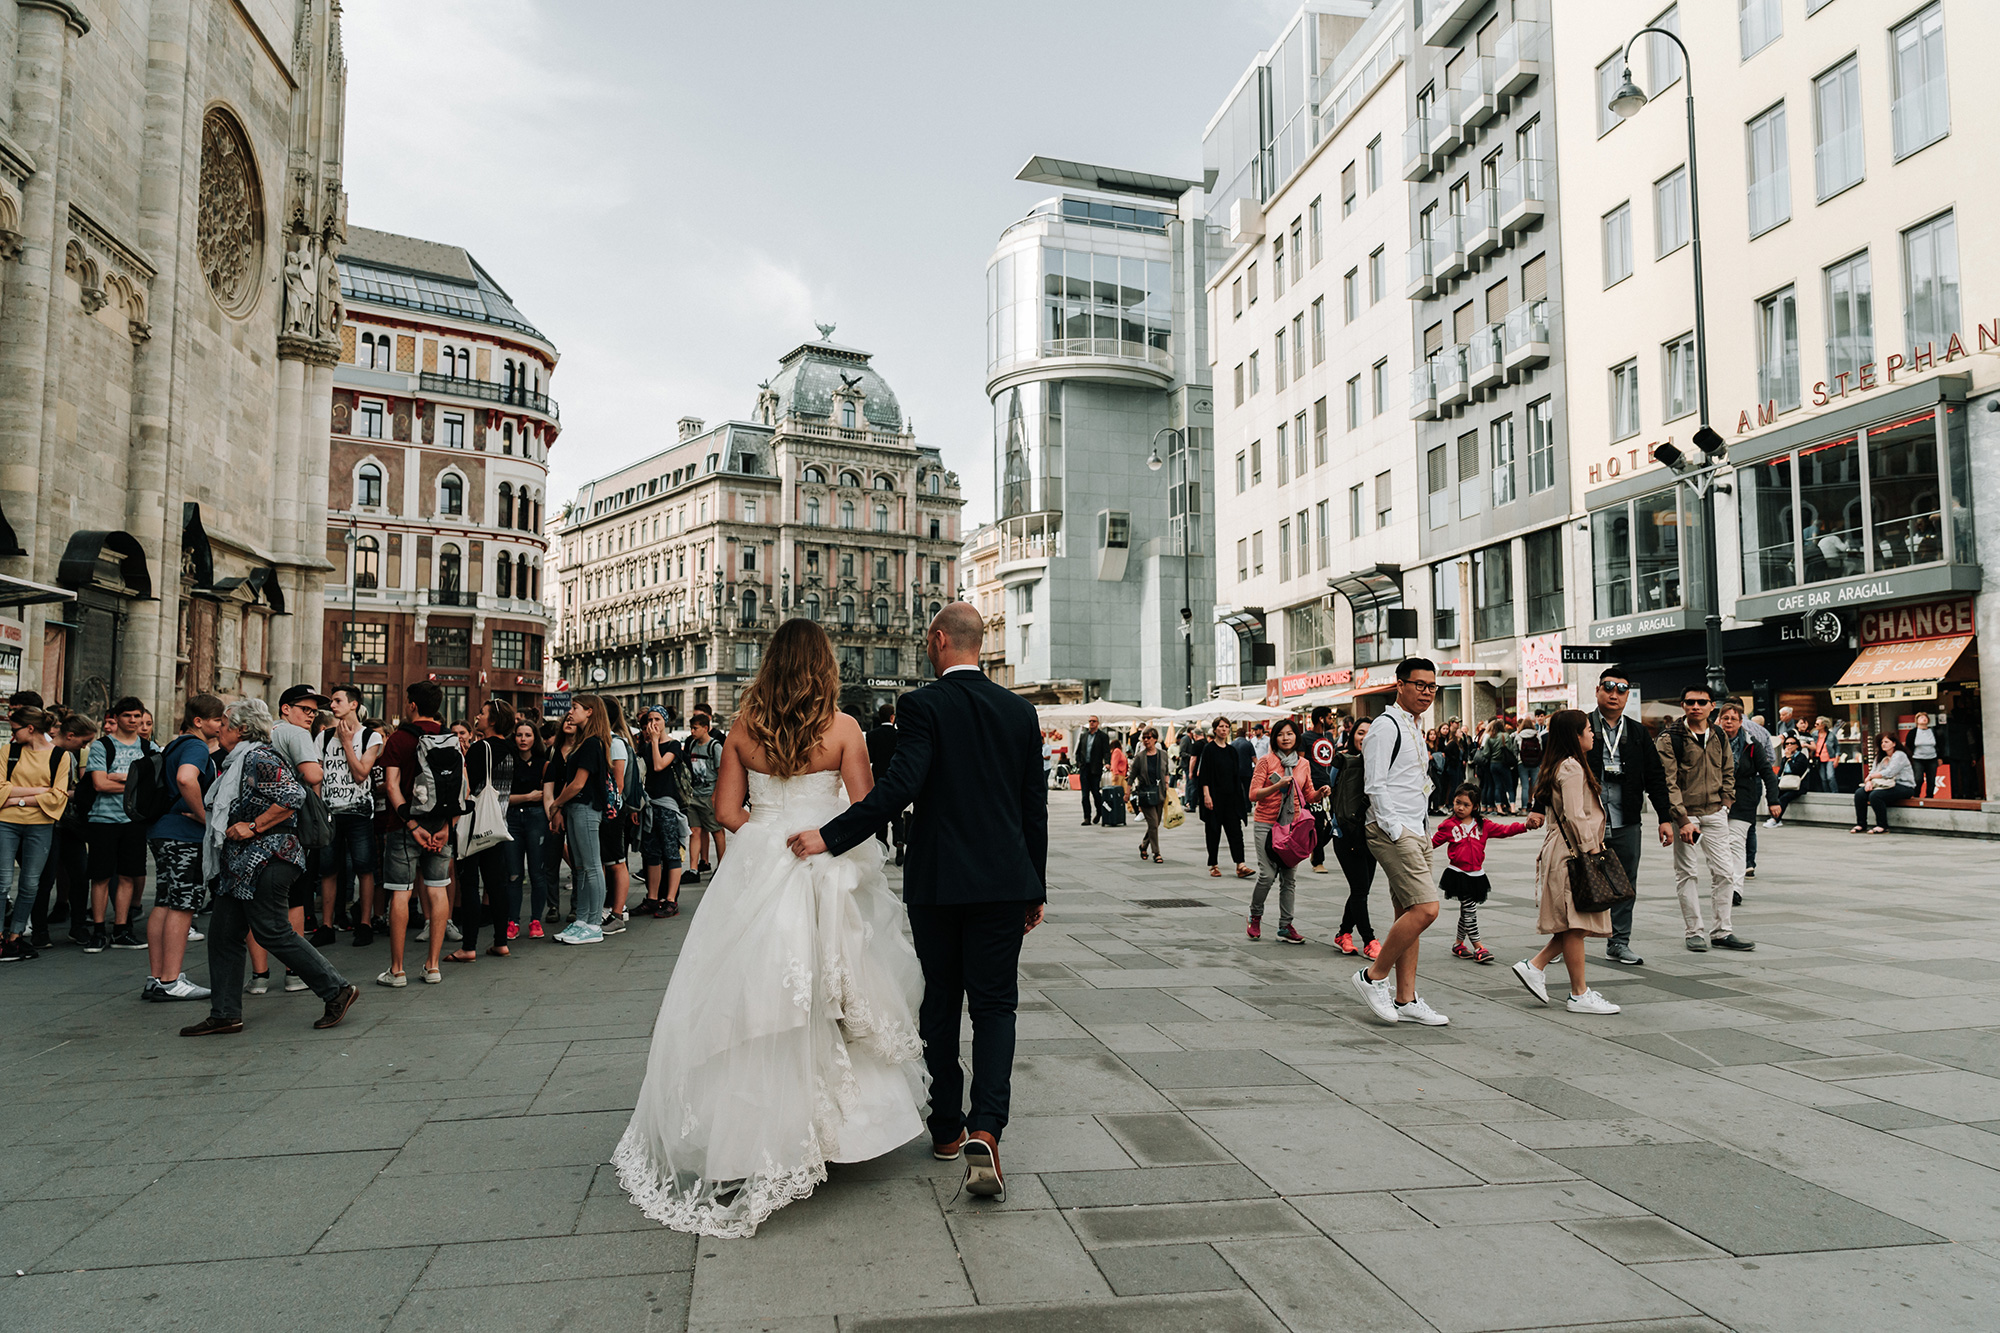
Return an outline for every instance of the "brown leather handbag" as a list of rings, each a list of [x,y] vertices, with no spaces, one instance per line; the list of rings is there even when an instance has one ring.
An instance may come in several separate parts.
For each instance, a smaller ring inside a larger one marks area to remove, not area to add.
[[[1558,807],[1551,810],[1571,854],[1567,864],[1570,891],[1573,904],[1577,912],[1590,913],[1606,910],[1617,903],[1633,900],[1635,892],[1620,863],[1608,848],[1588,853],[1581,851],[1571,823]]]

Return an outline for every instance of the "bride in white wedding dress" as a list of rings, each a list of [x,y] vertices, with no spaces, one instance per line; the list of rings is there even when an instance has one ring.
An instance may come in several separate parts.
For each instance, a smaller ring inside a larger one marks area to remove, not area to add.
[[[714,797],[716,814],[732,836],[687,933],[662,1004],[636,1109],[613,1158],[622,1186],[646,1215],[676,1230],[720,1237],[747,1237],[778,1208],[808,1195],[827,1175],[827,1162],[857,1162],[885,1154],[924,1132],[929,1082],[915,1019],[923,987],[921,968],[903,929],[903,909],[883,875],[880,843],[872,838],[844,855],[797,859],[785,845],[789,832],[822,825],[873,787],[865,741],[855,720],[837,711],[839,677],[829,639],[815,622],[794,618],[778,628],[726,742]]]

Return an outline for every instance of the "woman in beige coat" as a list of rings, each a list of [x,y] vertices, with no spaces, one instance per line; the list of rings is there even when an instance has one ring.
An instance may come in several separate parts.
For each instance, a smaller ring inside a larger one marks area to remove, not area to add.
[[[1529,992],[1544,1004],[1550,1003],[1544,970],[1559,953],[1563,958],[1570,982],[1569,1012],[1588,1014],[1616,1014],[1620,1008],[1585,985],[1585,939],[1608,937],[1612,932],[1608,911],[1580,912],[1574,907],[1569,890],[1569,862],[1573,854],[1562,827],[1566,820],[1579,853],[1603,850],[1606,826],[1597,779],[1586,758],[1595,738],[1586,713],[1576,710],[1559,710],[1549,725],[1540,774],[1532,800],[1532,809],[1547,811],[1547,833],[1536,864],[1538,930],[1551,936],[1548,943],[1531,959],[1516,963],[1512,970]]]

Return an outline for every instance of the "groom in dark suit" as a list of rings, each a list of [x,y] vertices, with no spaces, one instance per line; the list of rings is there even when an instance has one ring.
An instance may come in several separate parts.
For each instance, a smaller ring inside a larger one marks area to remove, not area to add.
[[[1039,726],[1033,706],[987,678],[976,665],[984,630],[980,613],[967,602],[955,602],[942,609],[928,628],[925,647],[939,678],[897,703],[897,746],[889,767],[869,796],[822,827],[792,835],[788,845],[801,858],[824,851],[839,855],[861,843],[901,810],[915,803],[905,871],[905,902],[926,986],[918,1020],[932,1082],[930,1127],[938,1160],[967,1160],[967,1192],[1005,1199],[996,1145],[1008,1117],[1018,995],[1017,966],[1024,935],[1041,922],[1046,896],[1047,802]],[[964,1097],[958,1046],[961,1010],[969,1004],[973,1033],[970,1115],[961,1114]]]

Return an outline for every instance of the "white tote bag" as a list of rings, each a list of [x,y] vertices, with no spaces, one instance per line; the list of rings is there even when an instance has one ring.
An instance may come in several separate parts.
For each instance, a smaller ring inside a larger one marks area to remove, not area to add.
[[[502,843],[512,841],[506,818],[506,809],[493,784],[489,770],[489,779],[473,800],[469,813],[458,820],[456,827],[457,853],[460,859],[470,858]]]

